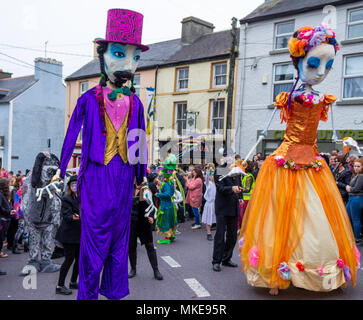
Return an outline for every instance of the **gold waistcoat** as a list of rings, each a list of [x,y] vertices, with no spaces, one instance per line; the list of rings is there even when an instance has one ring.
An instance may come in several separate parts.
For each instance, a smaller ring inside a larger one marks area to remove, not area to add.
[[[113,158],[117,153],[120,155],[124,163],[128,163],[128,158],[127,135],[127,122],[129,111],[128,111],[124,118],[124,119],[117,133],[113,124],[106,111],[105,114],[105,125],[107,132],[106,141],[106,145],[104,159],[104,165],[107,165]]]

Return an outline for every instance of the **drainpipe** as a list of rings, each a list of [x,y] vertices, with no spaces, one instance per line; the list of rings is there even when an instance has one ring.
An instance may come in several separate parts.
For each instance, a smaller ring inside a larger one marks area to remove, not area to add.
[[[12,99],[9,103],[9,119],[8,138],[8,171],[11,171],[11,166],[12,148],[12,144],[13,122],[13,101]]]

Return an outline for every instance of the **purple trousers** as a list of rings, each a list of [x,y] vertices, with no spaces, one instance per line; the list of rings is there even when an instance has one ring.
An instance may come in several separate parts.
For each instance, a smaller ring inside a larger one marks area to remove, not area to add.
[[[91,162],[87,164],[87,168],[80,180],[81,210],[81,237],[79,267],[79,279],[78,300],[97,300],[99,293],[110,299],[120,299],[129,294],[128,277],[128,249],[130,226],[130,218],[134,178],[134,170],[132,165],[124,164],[120,156],[116,155],[107,166]],[[100,274],[103,269],[102,279],[100,287]]]

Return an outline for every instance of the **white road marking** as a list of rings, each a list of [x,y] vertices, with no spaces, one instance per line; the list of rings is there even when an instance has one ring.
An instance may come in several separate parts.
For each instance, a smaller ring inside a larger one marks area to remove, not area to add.
[[[162,259],[170,266],[174,268],[176,267],[180,267],[182,266],[171,257],[169,256],[161,256]]]
[[[210,294],[195,278],[192,278],[188,279],[184,279],[184,280],[192,290],[196,293],[198,297],[209,297],[210,295]]]

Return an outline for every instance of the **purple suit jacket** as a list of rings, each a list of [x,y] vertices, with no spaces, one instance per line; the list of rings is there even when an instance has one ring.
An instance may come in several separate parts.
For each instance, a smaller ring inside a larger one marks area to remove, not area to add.
[[[94,93],[94,87],[83,94],[78,100],[70,121],[62,149],[59,167],[61,171],[60,177],[64,178],[69,161],[73,153],[77,138],[83,124],[82,139],[81,160],[78,180],[80,181],[83,174],[86,169],[88,161],[92,161],[103,165],[106,142],[106,137],[102,132],[105,128],[100,113],[99,106]],[[129,163],[133,165],[137,182],[140,185],[145,175],[146,177],[146,169],[148,156],[147,151],[147,145],[143,107],[142,103],[137,96],[132,93],[133,103],[130,109],[130,117],[127,138],[129,158]]]

